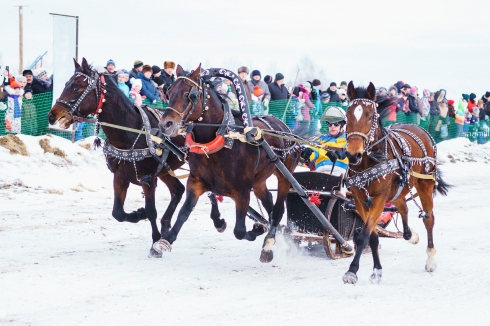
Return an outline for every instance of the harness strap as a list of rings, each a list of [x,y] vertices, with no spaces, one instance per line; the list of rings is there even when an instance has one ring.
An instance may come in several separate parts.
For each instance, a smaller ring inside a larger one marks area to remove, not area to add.
[[[408,173],[409,174],[417,178],[422,179],[436,180],[435,176],[432,174],[423,174],[416,172],[412,170],[409,170]]]

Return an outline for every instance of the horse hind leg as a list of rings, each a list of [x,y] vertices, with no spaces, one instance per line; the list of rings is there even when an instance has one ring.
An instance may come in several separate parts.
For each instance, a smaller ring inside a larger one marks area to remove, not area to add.
[[[428,257],[426,262],[425,269],[428,272],[434,272],[437,268],[437,264],[435,258],[436,250],[434,246],[433,239],[433,229],[435,221],[435,218],[433,210],[433,194],[434,182],[431,180],[419,180],[417,187],[417,192],[419,193],[420,199],[426,218],[423,219],[424,224],[427,231],[428,244],[427,249],[427,255]]]
[[[215,194],[211,192],[211,193],[208,194],[208,198],[210,199],[211,205],[211,211],[210,216],[216,229],[219,233],[223,233],[226,230],[227,226],[226,222],[224,219],[220,219],[220,213],[217,201],[216,194]]]

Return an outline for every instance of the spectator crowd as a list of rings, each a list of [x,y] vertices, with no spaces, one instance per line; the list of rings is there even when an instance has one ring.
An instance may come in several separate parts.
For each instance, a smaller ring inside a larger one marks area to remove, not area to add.
[[[437,141],[466,135],[473,141],[486,142],[477,135],[484,134],[488,140],[488,121],[490,114],[490,95],[488,91],[479,99],[475,93],[463,94],[456,100],[446,98],[445,89],[434,90],[424,89],[399,81],[387,87],[378,87],[377,92],[378,96],[387,96],[394,100],[383,123],[389,125],[397,122],[412,123],[424,126]],[[289,88],[285,86],[285,77],[281,72],[263,77],[259,69],[251,70],[243,65],[237,72],[245,87],[246,95],[249,101],[252,114],[263,115],[276,112],[268,111],[274,103],[281,103],[284,109],[281,118],[298,136],[309,137],[318,136],[321,132],[321,118],[326,106],[336,106],[346,110],[349,104],[347,92],[347,82],[341,81],[338,87],[336,82],[331,82],[325,88],[319,79],[305,80]],[[22,75],[14,76],[6,69],[0,77],[0,110],[5,110],[5,131],[13,133],[36,132],[36,108],[32,99],[34,95],[52,91],[53,76],[48,76],[46,70],[42,69],[24,70]],[[114,60],[108,59],[105,68],[105,73],[117,76],[118,85],[123,94],[137,105],[146,104],[163,107],[168,89],[175,81],[175,63],[171,61],[164,61],[162,70],[159,66],[145,64],[140,60],[135,60],[132,69],[118,69]],[[228,79],[214,78],[213,83],[214,87],[233,110],[238,108],[238,102],[232,85]],[[32,121],[29,125],[23,123],[23,118]]]

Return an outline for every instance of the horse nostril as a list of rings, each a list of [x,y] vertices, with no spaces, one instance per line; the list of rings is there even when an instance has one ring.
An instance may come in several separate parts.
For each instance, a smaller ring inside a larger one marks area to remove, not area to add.
[[[53,125],[55,121],[55,114],[53,113],[49,113],[48,116],[48,120],[51,125]]]
[[[168,121],[165,125],[165,128],[170,128],[173,124],[173,122],[172,121]]]
[[[362,155],[361,153],[357,153],[355,157],[357,161],[358,160],[361,159]]]

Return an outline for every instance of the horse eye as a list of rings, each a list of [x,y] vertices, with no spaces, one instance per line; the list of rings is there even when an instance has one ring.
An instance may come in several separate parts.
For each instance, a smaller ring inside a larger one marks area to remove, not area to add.
[[[186,97],[190,96],[189,95],[189,92],[185,92],[184,95]]]
[[[76,87],[72,89],[75,90],[73,91],[78,92],[79,88]]]

